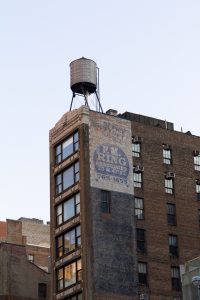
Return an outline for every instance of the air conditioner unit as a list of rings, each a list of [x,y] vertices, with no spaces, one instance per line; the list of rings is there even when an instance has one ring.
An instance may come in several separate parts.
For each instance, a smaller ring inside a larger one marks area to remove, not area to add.
[[[146,294],[140,294],[140,295],[139,299],[142,300],[148,300],[148,295]]]
[[[194,156],[199,156],[200,152],[198,150],[194,150],[193,153]]]
[[[136,137],[133,137],[132,141],[134,142],[132,143],[138,143],[142,142],[142,138],[138,136],[134,136]]]
[[[135,166],[134,168],[134,172],[143,172],[144,171],[144,167],[140,166]]]
[[[166,178],[175,178],[175,173],[173,172],[169,172],[166,174]]]

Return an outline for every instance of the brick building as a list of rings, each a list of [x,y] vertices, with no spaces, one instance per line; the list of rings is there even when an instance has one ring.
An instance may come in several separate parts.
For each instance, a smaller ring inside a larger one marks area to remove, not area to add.
[[[9,299],[14,300],[25,300],[34,299],[32,300],[46,299],[50,298],[50,275],[49,271],[50,239],[49,225],[43,224],[43,221],[35,219],[20,218],[19,220],[8,220],[5,222],[0,221],[0,231],[1,235],[0,240],[0,299],[5,300]]]
[[[132,300],[139,299],[162,300],[177,300],[182,299],[180,275],[180,267],[187,261],[199,255],[200,247],[199,231],[200,201],[200,137],[194,136],[189,132],[185,133],[175,131],[172,123],[127,112],[119,115],[115,111],[111,110],[104,114],[92,111],[87,107],[83,106],[78,109],[65,114],[50,132],[50,173],[51,195],[51,235],[53,280],[52,289],[53,300],[57,299],[68,300]]]

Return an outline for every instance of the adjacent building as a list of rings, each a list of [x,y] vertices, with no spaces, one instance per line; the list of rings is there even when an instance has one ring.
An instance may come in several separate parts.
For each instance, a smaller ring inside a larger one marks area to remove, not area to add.
[[[49,224],[43,224],[43,221],[36,219],[21,218],[18,220],[6,220],[6,222],[0,222],[0,299],[5,300],[9,299],[14,300],[33,300],[50,299],[50,282],[51,278],[49,266],[50,256],[50,239]]]
[[[166,300],[182,300],[180,267],[187,261],[199,255],[200,247],[199,233],[200,227],[200,138],[191,134],[175,131],[173,123],[128,112],[119,115],[115,110],[110,110],[105,114],[90,110],[89,107],[84,106],[69,112],[64,115],[50,132],[50,171],[51,205],[52,290],[52,300],[133,300],[137,299]]]

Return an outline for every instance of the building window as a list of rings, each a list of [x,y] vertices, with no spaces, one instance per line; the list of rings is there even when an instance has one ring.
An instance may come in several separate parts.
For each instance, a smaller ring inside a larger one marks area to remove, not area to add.
[[[165,178],[165,192],[169,194],[173,194],[174,192],[174,182],[173,178]]]
[[[32,263],[34,263],[34,255],[30,254],[27,255],[27,260]]]
[[[111,197],[110,192],[105,190],[101,190],[101,212],[104,213],[110,213],[111,211]]]
[[[39,283],[38,286],[38,297],[44,299],[47,297],[47,285],[44,283]]]
[[[163,148],[163,163],[166,164],[172,164],[172,151],[169,145],[165,145],[164,143]]]
[[[173,290],[180,291],[181,287],[180,280],[180,272],[179,267],[171,267],[171,272],[172,288]]]
[[[60,163],[61,162],[72,154],[79,149],[79,136],[78,132],[75,132],[75,133],[66,139],[61,143],[56,146],[55,151],[55,158],[56,164]]]
[[[133,179],[134,183],[133,181],[134,187],[141,188],[142,188],[142,172],[136,172],[135,170],[135,166],[133,169]]]
[[[143,229],[138,229],[137,227],[136,231],[137,245],[137,251],[145,253],[144,252],[146,251],[145,242],[145,230]]]
[[[138,262],[138,274],[139,284],[147,285],[147,263],[142,262]]]
[[[56,222],[57,226],[59,226],[61,225],[78,214],[80,213],[80,193],[78,193],[71,197],[57,206],[56,209]]]
[[[200,200],[200,180],[196,180],[196,190],[197,200]]]
[[[79,161],[77,161],[77,162],[68,168],[63,171],[63,172],[56,175],[56,195],[60,193],[66,189],[73,185],[77,182],[79,181]]]
[[[57,291],[61,291],[61,290],[69,287],[81,281],[82,279],[82,268],[81,259],[78,259],[78,260],[62,268],[57,271]]]
[[[176,208],[175,204],[167,203],[167,220],[169,225],[176,225]]]
[[[135,196],[135,216],[137,220],[141,220],[144,219],[144,202],[142,198],[136,198]]]
[[[194,168],[196,171],[200,171],[200,155],[199,151],[194,151]]]
[[[199,229],[200,227],[200,208],[198,211],[198,217]]]
[[[169,235],[169,252],[171,256],[178,257],[178,243],[177,236],[175,235]]]
[[[59,258],[60,258],[75,250],[76,249],[81,246],[81,234],[80,225],[79,225],[66,233],[56,238],[56,257]]]
[[[141,153],[141,145],[139,141],[135,141],[134,137],[132,140],[132,156],[135,157],[140,157]]]

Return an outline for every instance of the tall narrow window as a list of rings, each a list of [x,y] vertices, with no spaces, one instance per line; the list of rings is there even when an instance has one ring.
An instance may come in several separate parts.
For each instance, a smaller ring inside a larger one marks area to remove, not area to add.
[[[47,295],[47,284],[43,283],[39,283],[38,286],[38,297],[44,299],[46,299]]]
[[[110,192],[105,190],[101,190],[101,212],[104,213],[109,213],[111,212],[110,197]]]
[[[200,180],[196,180],[196,190],[197,200],[200,200]]]
[[[198,209],[198,219],[199,229],[200,227],[200,209]]]
[[[145,241],[145,230],[143,229],[138,229],[137,227],[136,231],[137,243],[137,249],[139,252],[143,252],[143,254],[146,250]]]
[[[138,172],[140,171],[136,172],[134,167],[133,169],[133,178],[134,182],[132,183],[134,183],[134,187],[141,188],[142,188],[142,172]]]
[[[132,153],[133,157],[140,157],[141,149],[141,144],[137,142],[138,143],[133,142],[132,145]]]
[[[167,203],[167,220],[169,225],[176,225],[176,208],[175,204]]]
[[[199,151],[194,151],[194,168],[196,171],[200,171],[200,155]]]
[[[144,200],[141,198],[139,198],[135,197],[135,215],[136,219],[140,220],[144,219]]]
[[[177,236],[175,235],[169,235],[169,251],[170,255],[175,256],[173,257],[178,257],[178,243]]]
[[[58,226],[62,225],[62,224],[75,216],[80,213],[80,193],[78,193],[71,197],[60,204],[56,207],[56,225]]]
[[[172,164],[172,153],[171,149],[169,145],[165,145],[164,143],[163,148],[163,163],[166,164]]]
[[[63,172],[58,174],[55,179],[56,183],[56,195],[60,193],[66,189],[73,185],[77,182],[79,181],[79,161],[78,161],[72,165],[68,168],[63,171]]]
[[[147,285],[147,263],[142,262],[138,262],[138,274],[139,284]]]
[[[61,162],[72,154],[79,149],[79,136],[78,131],[66,139],[61,143],[56,146],[55,151],[55,156],[56,164],[60,163]]]
[[[173,290],[180,291],[181,287],[180,278],[180,272],[179,267],[171,267],[171,272],[172,288]]]
[[[174,182],[173,178],[165,178],[165,192],[169,194],[173,194],[174,192]]]

